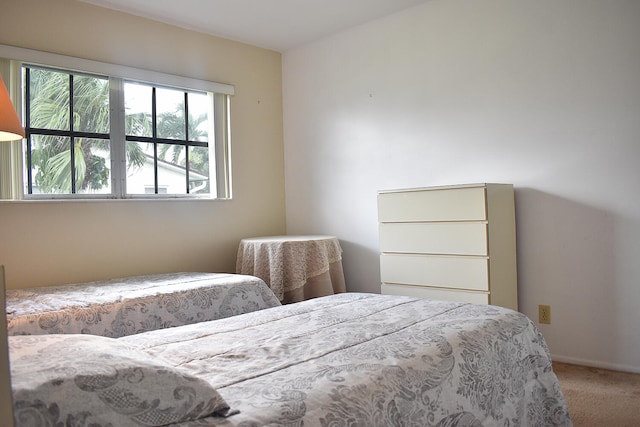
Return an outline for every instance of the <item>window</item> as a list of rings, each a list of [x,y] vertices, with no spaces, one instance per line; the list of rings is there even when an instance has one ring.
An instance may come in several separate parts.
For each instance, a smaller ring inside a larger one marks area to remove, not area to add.
[[[211,108],[214,103],[208,94],[159,87],[131,82],[124,82],[127,186],[127,194],[153,193],[160,194],[206,194],[210,193],[209,166],[209,144]]]
[[[25,66],[23,79],[25,91],[25,168],[25,194],[111,194],[111,166],[109,96],[109,80],[104,77],[75,74],[53,70]]]
[[[0,57],[8,50],[18,59],[11,62],[19,73],[13,85],[21,85],[21,97],[15,105],[22,105],[25,134],[21,170],[12,170],[13,181],[22,183],[24,198],[124,198],[185,197],[230,198],[229,109],[233,87],[226,85],[33,51],[0,45]],[[33,60],[44,57],[46,61]]]

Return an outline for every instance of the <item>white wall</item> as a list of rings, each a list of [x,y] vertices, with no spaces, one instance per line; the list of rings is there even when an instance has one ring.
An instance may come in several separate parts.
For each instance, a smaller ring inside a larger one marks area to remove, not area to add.
[[[283,85],[287,232],[336,234],[341,240],[348,290],[379,292],[379,276],[376,191],[384,189],[481,182],[507,182],[516,186],[520,310],[537,321],[537,304],[551,304],[553,324],[540,326],[555,359],[640,372],[640,261],[640,196],[640,2],[625,0],[431,0],[420,6],[285,53],[283,57]]]

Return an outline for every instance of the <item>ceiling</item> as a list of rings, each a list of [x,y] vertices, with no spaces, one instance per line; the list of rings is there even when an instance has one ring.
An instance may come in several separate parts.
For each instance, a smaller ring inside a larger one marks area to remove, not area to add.
[[[423,3],[429,0],[179,0],[80,0],[87,3],[136,15],[185,28],[281,52],[363,23],[392,14],[407,8]]]

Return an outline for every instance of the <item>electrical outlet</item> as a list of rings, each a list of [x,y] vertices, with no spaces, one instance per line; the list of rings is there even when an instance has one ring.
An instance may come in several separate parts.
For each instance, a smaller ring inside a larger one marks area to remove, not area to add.
[[[551,310],[550,305],[539,305],[539,323],[544,324],[550,324],[551,322]]]

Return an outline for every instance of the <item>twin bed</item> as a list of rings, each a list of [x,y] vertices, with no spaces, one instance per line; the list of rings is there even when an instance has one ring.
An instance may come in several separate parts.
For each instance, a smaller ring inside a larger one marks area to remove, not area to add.
[[[529,319],[520,313],[498,307],[373,294],[345,293],[282,306],[262,280],[250,276],[201,273],[181,273],[63,287],[7,292],[7,314],[15,419],[17,425],[104,426],[174,425],[179,427],[206,426],[571,426],[571,421],[543,337]]]

